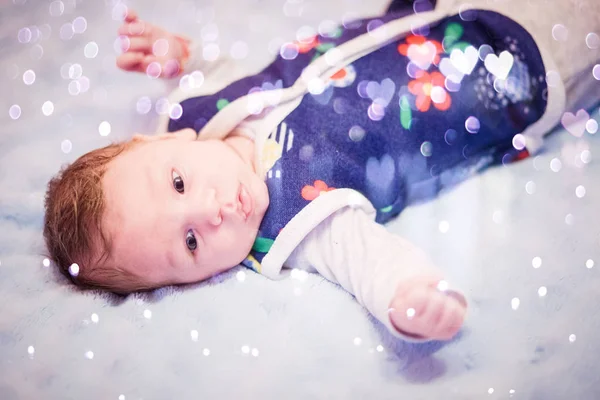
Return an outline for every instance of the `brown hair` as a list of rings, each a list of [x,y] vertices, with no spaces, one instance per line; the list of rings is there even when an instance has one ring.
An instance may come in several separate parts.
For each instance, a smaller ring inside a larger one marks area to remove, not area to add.
[[[49,256],[59,268],[60,272],[78,286],[85,289],[103,289],[122,294],[151,288],[144,283],[142,278],[116,265],[111,265],[105,261],[111,257],[111,241],[102,228],[102,219],[106,208],[102,182],[108,163],[120,154],[131,149],[141,141],[135,140],[124,142],[114,143],[104,147],[88,152],[69,165],[64,166],[55,177],[50,180],[45,198],[44,237]],[[70,274],[69,267],[75,263],[80,267],[78,273]]]

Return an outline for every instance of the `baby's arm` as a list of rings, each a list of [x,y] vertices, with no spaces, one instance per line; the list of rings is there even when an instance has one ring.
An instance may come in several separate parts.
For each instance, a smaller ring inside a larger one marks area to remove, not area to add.
[[[434,267],[424,252],[409,242],[391,233],[383,226],[375,222],[360,208],[345,207],[335,213],[313,230],[294,251],[286,263],[288,267],[318,272],[327,279],[340,285],[356,297],[357,301],[385,325],[395,335],[411,340],[448,340],[458,332],[465,318],[466,304],[463,296],[454,291],[442,291],[445,282],[440,283],[443,277],[440,271]]]

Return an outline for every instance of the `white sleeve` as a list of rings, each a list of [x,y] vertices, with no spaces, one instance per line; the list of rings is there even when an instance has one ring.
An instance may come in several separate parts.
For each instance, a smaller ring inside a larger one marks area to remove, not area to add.
[[[427,340],[413,338],[402,334],[393,327],[388,315],[389,307],[399,282],[409,277],[429,272],[441,274],[423,251],[408,241],[388,231],[384,226],[377,223],[362,208],[344,207],[330,216],[315,228],[299,245],[285,263],[286,267],[300,269],[310,272],[317,272],[330,281],[338,284],[355,296],[356,300],[362,305],[376,318],[383,323],[394,336],[410,341],[422,342]]]

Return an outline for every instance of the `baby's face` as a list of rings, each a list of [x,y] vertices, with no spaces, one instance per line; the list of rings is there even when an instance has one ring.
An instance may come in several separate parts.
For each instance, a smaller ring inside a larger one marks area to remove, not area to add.
[[[103,187],[106,198],[106,210],[103,221],[103,227],[112,239],[112,261],[124,268],[144,277],[155,286],[196,282],[236,266],[248,255],[269,202],[266,184],[254,171],[250,157],[243,158],[226,142],[215,140],[206,141],[178,138],[150,141],[135,147],[111,160],[103,179]]]

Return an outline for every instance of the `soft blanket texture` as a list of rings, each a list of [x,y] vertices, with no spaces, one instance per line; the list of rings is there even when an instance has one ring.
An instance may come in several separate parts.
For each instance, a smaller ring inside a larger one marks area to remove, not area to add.
[[[49,2],[17,0],[0,4],[1,44],[0,159],[0,399],[260,399],[401,399],[600,399],[597,332],[599,325],[600,245],[598,133],[576,138],[561,129],[550,137],[545,154],[509,166],[494,168],[428,203],[407,209],[387,228],[421,245],[468,295],[472,303],[465,329],[453,342],[413,345],[394,339],[362,310],[349,295],[316,275],[293,274],[289,279],[274,283],[241,267],[205,283],[124,298],[92,293],[81,294],[43,264],[41,229],[45,183],[61,166],[89,150],[129,136],[135,131],[153,132],[157,117],[153,110],[140,116],[145,95],[155,104],[165,92],[163,83],[116,71],[113,44],[118,23],[112,19],[115,4],[109,0]],[[272,56],[270,52],[304,25],[318,26],[325,19],[339,21],[351,10],[355,16],[376,15],[385,9],[387,1],[329,0],[200,1],[154,2],[128,2],[142,17],[192,36],[209,38],[217,32],[221,51],[228,51],[237,40],[248,45],[247,64],[260,63]],[[87,22],[77,19],[75,35],[62,25],[83,16]],[[589,114],[597,122],[600,116],[596,107]],[[94,54],[92,40],[98,44],[98,56],[85,58]]]

